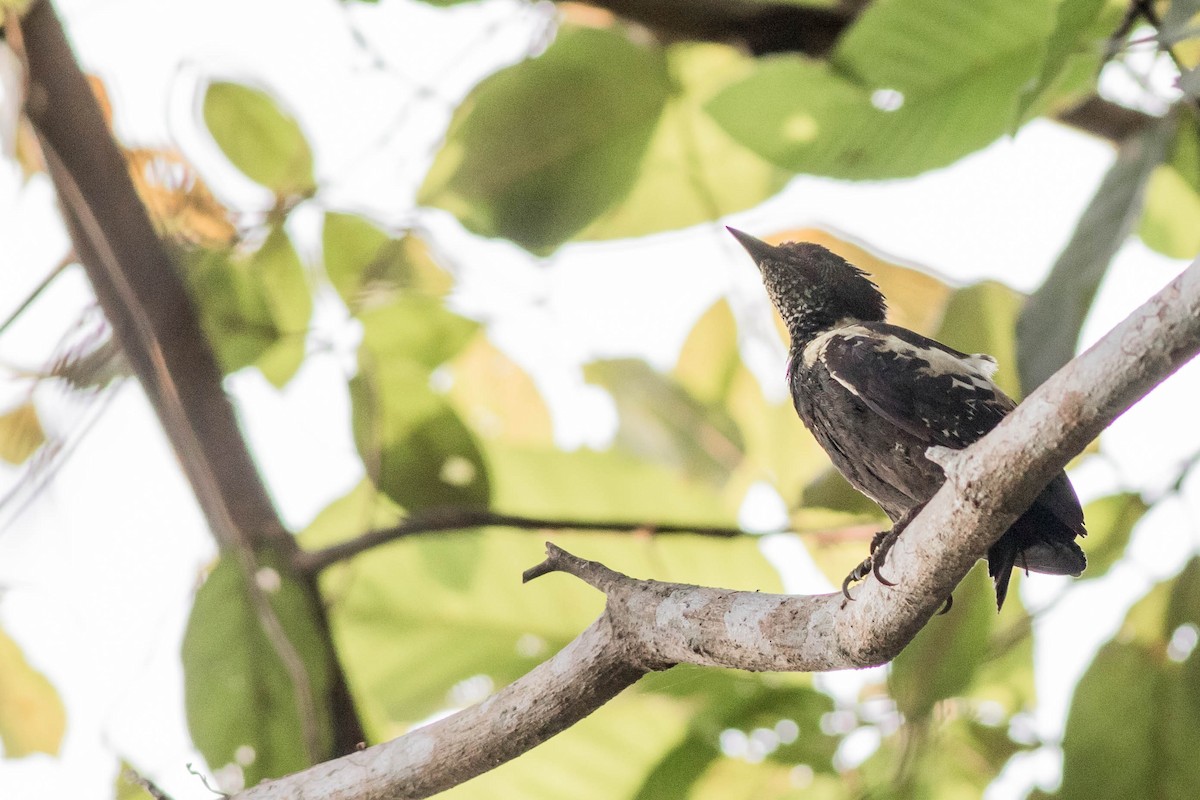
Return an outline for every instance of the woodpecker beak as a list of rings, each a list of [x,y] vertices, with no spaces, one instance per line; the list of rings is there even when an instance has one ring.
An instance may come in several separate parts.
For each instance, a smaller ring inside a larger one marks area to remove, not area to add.
[[[778,257],[778,248],[742,231],[727,226],[727,230],[731,233],[751,256],[757,265],[761,265],[763,261]]]

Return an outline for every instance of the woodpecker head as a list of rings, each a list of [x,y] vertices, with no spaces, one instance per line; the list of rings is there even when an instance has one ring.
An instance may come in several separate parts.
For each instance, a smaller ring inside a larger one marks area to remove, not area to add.
[[[801,343],[843,321],[883,321],[886,316],[885,299],[875,284],[862,271],[822,246],[812,243],[790,242],[774,246],[733,228],[727,228],[752,257],[759,269],[768,294],[788,328],[793,343]]]

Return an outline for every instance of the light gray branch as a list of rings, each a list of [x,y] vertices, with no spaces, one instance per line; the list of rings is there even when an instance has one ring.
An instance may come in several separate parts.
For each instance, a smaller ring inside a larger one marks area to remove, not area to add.
[[[527,580],[555,571],[568,572],[604,592],[609,599],[603,616],[556,656],[482,703],[392,741],[249,790],[237,799],[313,798],[336,800],[426,797],[496,767],[582,719],[647,671],[687,663],[757,670],[816,671],[877,665],[893,658],[940,607],[951,590],[1060,469],[1117,416],[1200,351],[1200,261],[1038,389],[994,431],[967,451],[945,458],[949,479],[890,551],[886,570],[895,588],[868,579],[859,589],[857,600],[844,605],[841,595],[789,596],[734,591],[634,579],[549,545],[547,560],[526,573]]]

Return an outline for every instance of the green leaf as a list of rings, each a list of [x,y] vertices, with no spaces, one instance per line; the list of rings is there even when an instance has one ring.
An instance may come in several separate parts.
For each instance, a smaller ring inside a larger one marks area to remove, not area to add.
[[[790,400],[777,403],[768,403],[756,378],[742,364],[731,384],[727,407],[745,441],[745,458],[742,465],[749,481],[765,480],[774,486],[789,508],[798,505],[804,487],[830,464],[829,459],[798,418]]]
[[[1033,642],[1031,621],[1022,604],[1016,584],[1025,579],[1025,575],[1018,570],[1014,575],[1009,594],[993,628],[986,652],[980,654],[980,667],[968,694],[973,701],[990,701],[999,703],[1008,715],[1035,709],[1037,702],[1033,656]]]
[[[373,362],[363,359],[359,373],[350,383],[354,438],[368,472],[375,484],[399,505],[409,510],[447,505],[480,507],[487,506],[490,494],[489,475],[477,443],[448,402],[429,387],[427,369],[423,366],[408,360]]]
[[[1148,247],[1169,257],[1182,259],[1194,257],[1200,250],[1200,197],[1173,167],[1161,164],[1152,173],[1147,183],[1144,211],[1138,230],[1138,235]]]
[[[708,106],[709,113],[735,138],[765,158],[793,171],[844,178],[873,179],[910,176],[948,164],[986,145],[1010,129],[1017,115],[1020,92],[1040,70],[1046,39],[1053,26],[1054,3],[1044,0],[1016,5],[1003,0],[965,4],[951,0],[891,0],[870,5],[841,40],[830,62],[816,62],[794,56],[763,59],[754,74],[722,91]]]
[[[308,548],[323,548],[374,531],[393,527],[402,521],[405,515],[402,510],[368,480],[363,480],[347,494],[333,501],[321,511],[304,532],[303,541]],[[438,531],[412,537],[414,546],[428,573],[445,587],[456,590],[469,586],[474,572],[480,565],[480,548],[477,534],[466,531]]]
[[[277,389],[282,389],[296,374],[303,362],[306,354],[305,339],[301,336],[296,334],[282,337],[276,342],[265,349],[255,362],[255,364],[266,380]]]
[[[723,404],[727,398],[741,362],[736,321],[727,299],[722,298],[713,304],[696,322],[685,341],[672,374],[679,385],[700,402],[711,405]]]
[[[183,257],[186,277],[193,297],[198,306],[202,326],[216,353],[223,371],[228,374],[255,363],[278,340],[279,332],[259,281],[246,259],[237,259],[229,252],[206,250],[202,251],[187,251]]]
[[[1086,552],[1088,563],[1082,578],[1090,579],[1102,576],[1124,555],[1133,528],[1149,508],[1137,493],[1120,493],[1091,502],[1085,507],[1084,514],[1088,531]]]
[[[1030,297],[1021,314],[1017,325],[1018,363],[1022,387],[1027,394],[1042,383],[1074,356],[1081,328],[1100,283],[1112,259],[1136,224],[1142,208],[1143,190],[1154,168],[1161,163],[1174,126],[1173,120],[1166,118],[1145,132],[1123,144],[1112,167],[1106,175],[1066,246],[1042,286]]]
[[[1155,167],[1146,186],[1144,207],[1138,233],[1147,246],[1167,256],[1182,259],[1192,259],[1200,250],[1200,146],[1200,127],[1190,114],[1180,115],[1166,164]]]
[[[228,251],[189,251],[183,256],[186,278],[200,313],[201,323],[224,371],[230,373],[252,364],[257,365],[272,384],[281,388],[295,373],[305,356],[305,341],[312,310],[312,296],[303,266],[286,232],[274,226],[258,250],[247,255]]]
[[[313,306],[311,293],[302,263],[287,234],[281,226],[274,226],[259,249],[251,256],[250,267],[257,275],[262,286],[265,302],[279,331],[285,335],[297,335],[302,338],[307,332]]]
[[[711,764],[722,757],[716,733],[710,732],[706,737],[692,733],[667,752],[648,774],[632,800],[684,800],[690,796],[692,788],[703,776]]]
[[[413,234],[394,237],[367,220],[357,215],[329,212],[325,216],[323,231],[323,253],[325,270],[331,282],[351,311],[364,306],[374,306],[391,299],[398,290],[408,290],[440,296],[447,293],[454,280],[433,261],[424,242]]]
[[[314,192],[313,157],[307,141],[295,119],[280,108],[273,98],[259,90],[228,82],[213,82],[207,89],[203,103],[203,113],[206,124],[220,148],[234,165],[250,179],[270,189],[279,196],[306,195]]]
[[[927,720],[917,724],[906,723],[903,735],[885,738],[880,749],[857,770],[863,784],[870,787],[869,796],[899,800],[910,798],[981,798],[1012,753],[1026,748],[1009,739],[1005,725],[991,729],[977,723],[952,705],[945,720]]]
[[[941,326],[935,338],[963,352],[989,354],[995,358],[999,367],[994,381],[1014,399],[1021,399],[1021,386],[1017,371],[1016,328],[1024,297],[1021,293],[995,281],[985,281],[954,292],[947,305]]]
[[[193,740],[213,770],[231,763],[241,765],[247,786],[295,771],[332,756],[332,731],[327,702],[331,679],[329,665],[325,660],[320,623],[302,588],[263,562],[255,579],[268,575],[280,582],[277,590],[264,589],[277,620],[302,666],[305,685],[295,686],[291,671],[284,666],[291,657],[282,655],[268,636],[243,583],[243,576],[233,559],[222,559],[197,593],[182,645],[186,711]],[[306,717],[314,725],[321,752],[308,754],[302,732]],[[311,717],[301,709],[311,709]]]
[[[303,532],[301,539],[306,548],[319,549],[354,538],[369,530],[386,528],[398,524],[405,516],[403,510],[382,493],[368,480],[363,480],[343,496],[333,501],[320,512]]]
[[[706,484],[688,479],[676,471],[615,451],[598,451],[583,449],[567,453],[547,448],[504,447],[493,444],[487,452],[494,471],[496,507],[509,513],[543,518],[605,519],[704,525],[736,525],[737,507],[724,500]]]
[[[954,591],[954,604],[950,613],[934,617],[894,661],[889,676],[889,692],[909,722],[929,718],[936,702],[963,694],[973,683],[996,619],[994,594],[985,568],[978,564]]]
[[[284,386],[297,371],[305,356],[305,342],[313,306],[312,295],[301,261],[283,227],[275,226],[263,244],[250,258],[250,267],[259,282],[264,302],[269,311],[279,340],[262,353],[256,362],[261,372],[277,388]]]
[[[337,565],[322,574],[323,587],[339,599],[330,611],[338,645],[354,693],[366,713],[373,739],[390,736],[439,709],[454,705],[453,687],[476,675],[488,676],[497,688],[518,678],[577,636],[602,611],[604,596],[580,582],[554,578],[521,584],[521,572],[544,559],[544,533],[488,529],[478,536],[477,569],[457,586],[430,572],[417,549],[444,545],[457,535],[437,534],[406,539],[360,554],[351,564]],[[772,591],[779,590],[779,578],[750,538],[727,540],[679,536],[635,537],[628,534],[576,534],[562,543],[574,553],[636,576]],[[301,538],[310,545],[307,531]]]
[[[619,446],[637,456],[662,463],[719,486],[727,481],[743,457],[743,443],[737,427],[722,409],[708,406],[698,401],[669,377],[652,369],[646,362],[636,359],[619,359],[593,362],[584,366],[585,379],[608,390],[616,403],[620,419],[616,441]]]
[[[544,446],[553,443],[553,421],[548,407],[531,376],[485,337],[477,336],[446,366],[451,376],[450,398],[472,429],[483,438],[499,440],[511,444]]]
[[[140,781],[130,765],[122,760],[114,786],[114,794],[115,800],[156,800]]]
[[[1200,557],[1193,556],[1170,585],[1170,594],[1166,610],[1163,616],[1164,623],[1161,629],[1162,643],[1169,642],[1178,627],[1185,624],[1200,625]]]
[[[374,363],[382,364],[400,360],[408,361],[431,370],[458,354],[479,329],[479,325],[448,310],[440,299],[421,295],[401,295],[388,304],[363,311],[358,315],[363,327],[362,353]]]
[[[1191,798],[1200,782],[1200,762],[1193,757],[1200,748],[1200,729],[1193,723],[1200,686],[1183,680],[1179,666],[1168,663],[1136,642],[1113,642],[1104,645],[1078,684],[1067,721],[1063,744],[1064,752],[1062,798],[1100,800],[1135,797]]]
[[[18,465],[23,463],[35,453],[47,439],[35,406],[32,401],[26,401],[0,415],[0,458],[9,464]]]
[[[636,181],[638,169],[671,87],[660,52],[632,42],[620,31],[563,27],[543,55],[496,73],[479,84],[455,114],[445,144],[436,157],[419,195],[419,202],[448,210],[477,235],[506,237],[535,253],[548,253],[573,236],[626,195]]]
[[[718,670],[681,665],[663,673],[653,673],[638,683],[639,692],[651,691],[687,698],[704,704],[692,719],[688,736],[664,757],[650,774],[635,797],[639,800],[660,800],[689,797],[692,786],[703,779],[706,771],[721,759],[720,736],[723,730],[733,729],[755,734],[774,746],[762,756],[778,763],[794,764],[803,763],[820,772],[834,773],[832,760],[840,739],[821,732],[821,718],[834,710],[832,699],[808,686],[788,683],[793,677],[752,675],[730,670]],[[795,725],[791,735],[783,740],[774,732]]]
[[[702,776],[689,796],[689,800],[845,800],[855,796],[848,792],[846,777],[817,774],[810,779],[802,766],[798,771],[794,766],[770,763],[752,763],[744,759],[722,758],[713,763],[710,769]],[[873,800],[880,796],[872,793]]]
[[[678,740],[686,728],[687,710],[665,698],[626,693],[571,728],[530,752],[441,795],[446,800],[475,800],[483,798],[520,798],[524,800],[608,800],[633,796],[649,771]]]
[[[0,742],[3,746],[3,756],[9,759],[19,759],[34,753],[58,755],[66,727],[66,712],[59,694],[47,678],[27,661],[19,644],[0,628]]]
[[[1061,76],[1071,56],[1079,54],[1091,55],[1090,61],[1097,62],[1091,71],[1095,73],[1102,52],[1093,33],[1093,25],[1102,14],[1108,4],[1107,0],[1062,0],[1058,6],[1054,29],[1047,42],[1047,50],[1040,72],[1035,83],[1024,91],[1021,103],[1021,116],[1045,96]]]
[[[1181,655],[1174,654],[1168,644],[1178,625],[1200,623],[1200,560],[1193,558],[1177,577],[1154,587],[1130,610],[1115,639],[1103,646],[1075,690],[1063,742],[1064,757],[1062,797],[1099,799],[1131,797],[1189,798],[1200,781],[1200,764],[1192,756],[1200,746],[1200,729],[1193,723],[1200,710],[1200,651],[1194,649],[1180,662]],[[1113,735],[1113,720],[1119,721],[1120,735]]]
[[[715,44],[678,44],[666,49],[666,63],[671,87],[664,108],[637,170],[637,178],[626,198],[579,233],[577,238],[590,240],[634,237],[688,226],[749,208],[777,193],[791,176],[733,139],[704,110],[707,102],[726,86],[752,72],[754,61],[734,48]]]

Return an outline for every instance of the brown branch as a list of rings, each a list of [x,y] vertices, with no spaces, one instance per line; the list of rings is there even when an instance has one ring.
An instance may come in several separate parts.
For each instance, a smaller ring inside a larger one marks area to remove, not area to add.
[[[893,588],[868,579],[855,602],[845,603],[841,595],[787,596],[636,580],[548,545],[546,561],[526,572],[527,580],[559,570],[577,576],[606,593],[607,603],[603,616],[557,655],[482,703],[384,744],[251,789],[237,796],[238,800],[313,797],[335,800],[427,797],[500,765],[585,717],[647,671],[685,663],[759,670],[828,670],[876,665],[892,659],[939,609],[948,594],[1060,469],[1120,414],[1200,351],[1200,259],[1096,344],[1043,384],[991,433],[970,448],[946,459],[948,480],[906,530],[888,556]]]
[[[605,9],[644,26],[666,41],[677,40],[710,41],[741,45],[757,56],[773,53],[797,53],[816,58],[827,56],[867,2],[844,2],[832,8],[785,3],[747,2],[743,0],[588,0],[588,4]],[[1116,104],[1093,95],[1073,107],[1054,114],[1057,121],[1119,144],[1129,137],[1146,129],[1156,121],[1156,117]]]
[[[299,551],[292,556],[296,570],[309,574],[318,572],[337,562],[351,558],[369,549],[397,540],[423,534],[492,526],[529,530],[622,531],[644,531],[655,534],[688,534],[725,538],[753,535],[736,527],[653,522],[633,520],[587,520],[527,517],[471,508],[445,507],[415,512],[396,525],[387,528],[370,531],[355,538],[315,551]]]
[[[278,516],[254,464],[222,386],[222,375],[182,279],[156,234],[133,185],[123,158],[49,2],[36,0],[21,21],[10,15],[7,28],[16,32],[28,82],[25,111],[39,138],[72,241],[116,338],[155,409],[222,551],[237,559],[264,630],[293,679],[302,718],[308,716],[302,690],[308,681],[299,659],[254,580],[257,548],[270,548],[287,555],[298,548]],[[350,752],[364,737],[330,639],[326,635],[327,655],[336,675],[330,700],[338,752]],[[297,575],[317,615],[323,614],[315,580]],[[310,724],[304,732],[311,745],[318,737]]]

